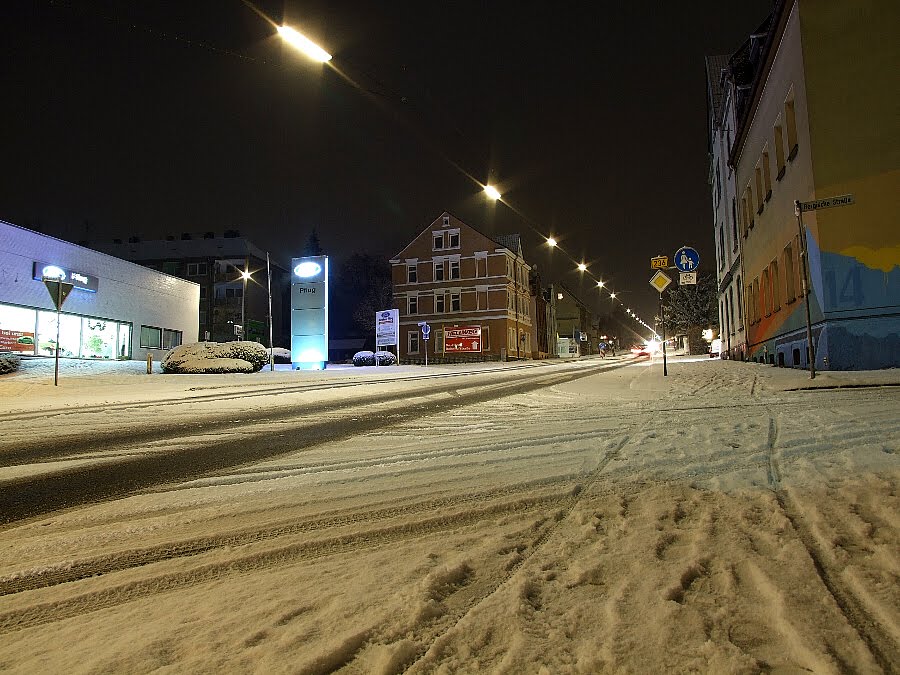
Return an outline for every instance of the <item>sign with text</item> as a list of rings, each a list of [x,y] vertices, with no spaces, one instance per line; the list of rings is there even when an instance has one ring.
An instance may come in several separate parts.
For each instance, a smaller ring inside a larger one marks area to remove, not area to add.
[[[651,269],[666,269],[668,266],[668,256],[658,256],[651,259]]]
[[[6,351],[26,353],[34,353],[35,345],[35,336],[33,332],[0,329],[0,351]]]
[[[444,349],[446,353],[481,353],[483,348],[482,335],[482,328],[479,324],[474,326],[448,327],[444,328]]]
[[[293,368],[299,370],[319,370],[325,368],[328,358],[328,256],[313,256],[292,259],[291,292],[291,360]]]
[[[84,291],[93,292],[98,292],[99,281],[97,277],[76,270],[72,270],[52,263],[37,261],[33,261],[33,279],[40,281],[47,279],[52,279],[61,281],[72,285],[73,288]]]
[[[391,309],[376,312],[376,347],[397,345],[399,332],[399,309]]]
[[[804,212],[849,205],[856,203],[853,193],[843,195],[804,202],[797,202],[797,204]]]

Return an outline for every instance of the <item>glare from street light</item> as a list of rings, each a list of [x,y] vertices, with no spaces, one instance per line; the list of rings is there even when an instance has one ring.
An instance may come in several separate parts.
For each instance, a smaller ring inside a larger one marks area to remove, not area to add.
[[[604,282],[601,280],[602,281],[598,281],[597,284],[598,288],[602,288],[604,286]]]
[[[333,57],[320,47],[306,37],[295,30],[287,26],[279,26],[277,30],[284,40],[306,55],[313,60],[324,63],[331,60]]]
[[[251,279],[251,272],[245,270],[241,272],[241,276],[244,280],[248,280]]]
[[[489,185],[484,185],[484,191],[490,199],[495,200],[500,200],[501,195],[497,189],[493,186]]]
[[[547,238],[546,242],[551,248],[557,246],[557,241],[552,236]]]
[[[586,271],[587,269],[587,267],[585,263],[579,263],[578,266],[578,270],[582,272]]]
[[[610,294],[610,297],[613,299],[617,298],[616,297],[616,295],[614,292]]]

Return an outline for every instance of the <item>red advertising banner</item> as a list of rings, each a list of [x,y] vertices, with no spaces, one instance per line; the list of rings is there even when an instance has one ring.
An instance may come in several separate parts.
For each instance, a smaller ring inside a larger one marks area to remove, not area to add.
[[[34,332],[27,332],[3,329],[0,329],[0,351],[7,351],[29,353],[33,353],[35,348]]]
[[[458,353],[462,352],[473,353],[480,353],[482,350],[482,326],[473,326],[451,327],[444,328],[444,349],[445,353]]]

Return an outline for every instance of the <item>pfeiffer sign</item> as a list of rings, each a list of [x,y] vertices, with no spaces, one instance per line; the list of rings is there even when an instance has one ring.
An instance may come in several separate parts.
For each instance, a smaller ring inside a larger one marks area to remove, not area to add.
[[[478,326],[444,327],[444,349],[445,353],[478,353],[482,352],[483,345],[482,338],[482,328],[479,324]]]

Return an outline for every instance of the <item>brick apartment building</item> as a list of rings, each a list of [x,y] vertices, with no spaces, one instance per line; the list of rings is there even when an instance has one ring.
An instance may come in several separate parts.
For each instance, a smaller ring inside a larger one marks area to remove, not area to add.
[[[394,304],[400,315],[399,359],[406,362],[424,360],[426,348],[430,361],[521,359],[532,358],[536,349],[529,278],[531,268],[524,259],[518,234],[490,238],[445,211],[391,260]],[[480,352],[447,352],[445,341],[447,328],[480,327]],[[431,340],[425,344],[418,323],[425,321],[431,326]]]

